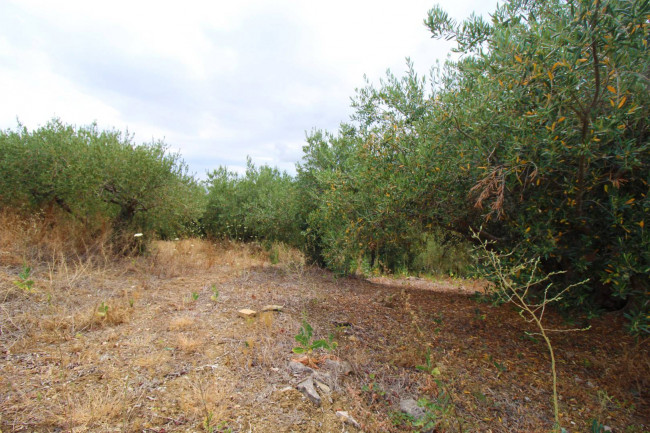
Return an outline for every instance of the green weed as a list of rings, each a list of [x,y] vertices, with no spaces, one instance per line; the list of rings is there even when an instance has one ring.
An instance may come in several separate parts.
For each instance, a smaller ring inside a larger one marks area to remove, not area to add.
[[[35,290],[34,285],[34,281],[30,278],[32,269],[26,264],[24,264],[22,269],[18,276],[20,279],[12,282],[12,283],[25,292],[31,292]]]
[[[100,305],[96,314],[100,317],[105,318],[109,315],[108,314],[109,307],[103,300]]]
[[[211,296],[211,300],[215,302],[217,302],[219,297],[219,291],[216,286],[216,285],[213,284],[211,287],[211,290],[213,294]]]
[[[338,343],[333,340],[333,334],[329,335],[328,339],[323,339],[313,340],[313,328],[304,318],[299,333],[295,336],[295,340],[300,344],[292,349],[295,354],[310,354],[317,349],[323,349],[329,351],[336,349]]]

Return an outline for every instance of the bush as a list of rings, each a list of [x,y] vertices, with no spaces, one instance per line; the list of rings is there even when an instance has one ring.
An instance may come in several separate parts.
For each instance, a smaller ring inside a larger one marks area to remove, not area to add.
[[[588,278],[589,282],[561,300],[566,307],[594,305],[615,310],[625,306],[638,327],[646,327],[650,273],[650,236],[644,225],[650,206],[650,144],[648,126],[650,107],[649,3],[643,0],[547,1],[534,2],[511,0],[496,9],[489,23],[475,16],[459,24],[435,7],[425,21],[433,36],[456,40],[461,59],[434,69],[430,86],[410,68],[402,79],[390,74],[376,86],[369,84],[352,99],[355,112],[349,124],[342,124],[337,135],[315,131],[308,137],[303,163],[298,166],[298,183],[305,192],[308,249],[332,269],[347,273],[362,259],[392,271],[416,265],[423,234],[444,230],[471,242],[472,230],[480,231],[480,239],[493,241],[492,247],[518,262],[540,256],[542,270],[560,280],[555,287],[565,287]]]
[[[15,131],[8,130],[0,132],[0,204],[6,208],[20,209],[29,213],[54,210],[81,224],[87,231],[104,230],[107,224],[118,233],[130,233],[145,232],[165,237],[175,236],[195,230],[203,209],[204,191],[191,175],[187,175],[187,167],[177,154],[169,154],[163,142],[155,142],[144,145],[135,145],[131,137],[118,131],[99,131],[96,125],[76,128],[55,119],[43,127],[31,132],[20,125]]]
[[[245,241],[262,240],[283,242],[293,246],[302,245],[301,224],[298,211],[297,193],[293,179],[285,173],[265,165],[258,168],[248,158],[246,175],[241,176],[222,167],[208,174],[207,187],[207,209],[203,220],[207,235]]]

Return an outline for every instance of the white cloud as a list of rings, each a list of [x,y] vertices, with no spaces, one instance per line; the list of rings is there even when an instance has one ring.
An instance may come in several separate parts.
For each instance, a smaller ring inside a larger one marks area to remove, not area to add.
[[[172,148],[179,149],[194,171],[200,174],[223,163],[241,171],[249,154],[258,163],[268,163],[293,172],[293,163],[300,158],[305,131],[314,128],[335,129],[350,114],[349,101],[356,87],[362,87],[364,73],[375,83],[389,67],[398,74],[405,70],[405,57],[410,56],[420,74],[426,74],[437,58],[443,60],[451,44],[431,40],[422,22],[433,3],[428,0],[412,0],[400,3],[386,0],[330,0],[326,2],[244,0],[236,2],[187,0],[183,2],[118,0],[109,2],[28,0],[0,2],[0,91],[4,98],[0,108],[0,128],[14,127],[16,116],[31,129],[58,115],[65,123],[86,124],[96,120],[101,127],[114,127],[135,132],[137,142],[163,138]],[[442,4],[456,19],[492,10],[496,2],[459,0]]]

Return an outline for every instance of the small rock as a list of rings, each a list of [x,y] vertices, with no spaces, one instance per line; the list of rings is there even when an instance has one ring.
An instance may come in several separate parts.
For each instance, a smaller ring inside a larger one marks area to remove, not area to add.
[[[322,364],[323,369],[331,371],[337,374],[349,375],[352,371],[351,365],[346,361],[339,361],[330,359],[326,359]]]
[[[604,432],[611,432],[614,430],[609,426],[604,425],[602,428]]]
[[[584,382],[581,378],[576,375],[574,378],[575,383],[578,384],[582,384],[580,383]]]
[[[275,311],[280,312],[283,310],[283,306],[279,305],[267,305],[262,308],[262,311],[266,312],[269,311]]]
[[[257,312],[253,310],[247,309],[242,309],[238,311],[238,316],[244,318],[252,318],[256,316],[257,314]]]
[[[322,391],[328,394],[332,391],[331,390],[329,386],[322,382],[318,380],[314,379],[313,381],[318,388]]]
[[[340,418],[343,422],[353,426],[357,428],[357,429],[360,428],[360,424],[353,418],[349,415],[347,411],[336,411],[336,416]]]
[[[320,371],[314,371],[312,374],[313,379],[322,382],[322,383],[331,384],[333,383],[331,375],[329,373]]]
[[[400,410],[405,413],[417,420],[425,416],[425,411],[422,407],[418,406],[417,401],[411,398],[403,400],[400,401]]]
[[[290,361],[289,365],[289,369],[293,374],[312,373],[315,371],[312,368],[308,367],[301,363],[296,361]]]
[[[321,406],[321,398],[315,389],[313,381],[311,377],[310,377],[297,385],[296,389],[302,393],[317,406]]]

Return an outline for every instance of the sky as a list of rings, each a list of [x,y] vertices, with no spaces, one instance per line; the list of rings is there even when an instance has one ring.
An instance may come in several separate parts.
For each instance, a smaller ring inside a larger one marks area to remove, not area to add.
[[[172,151],[179,152],[193,173],[203,179],[206,172],[222,165],[243,173],[248,155],[256,165],[267,164],[295,174],[295,163],[301,159],[306,133],[316,128],[333,131],[351,115],[350,98],[365,84],[364,77],[376,84],[388,69],[400,76],[406,69],[406,57],[410,57],[419,73],[426,76],[436,60],[445,61],[452,43],[431,38],[422,21],[436,1],[406,0],[331,0],[319,2],[310,0],[150,1],[125,0],[100,1],[0,0],[0,130],[14,129],[18,122],[33,130],[57,117],[67,124],[81,126],[96,122],[101,129],[129,130],[137,143],[163,140]],[[486,16],[496,8],[496,0],[442,0],[437,2],[457,21],[468,17],[473,12]]]

